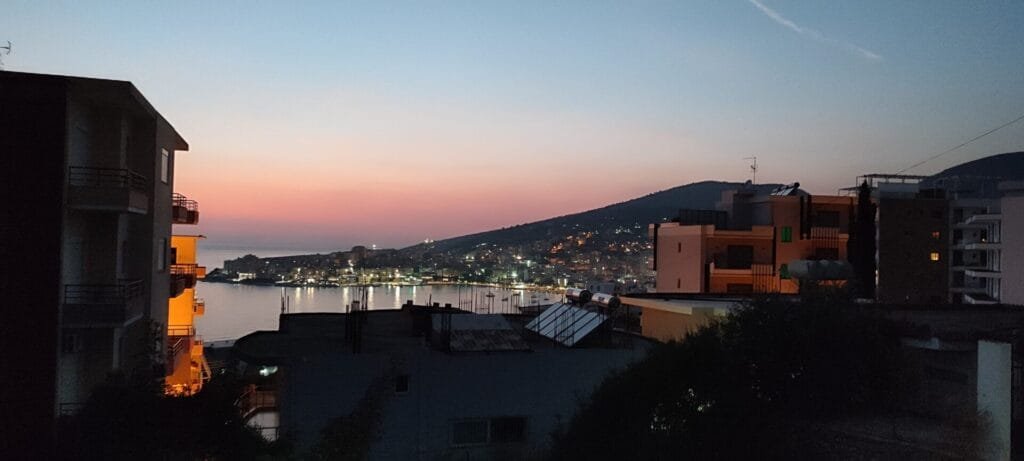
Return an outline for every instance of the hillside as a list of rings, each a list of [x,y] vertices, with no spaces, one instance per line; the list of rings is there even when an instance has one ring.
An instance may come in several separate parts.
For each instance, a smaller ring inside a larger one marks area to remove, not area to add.
[[[949,168],[932,176],[931,180],[956,177],[980,177],[997,178],[1005,180],[1017,180],[1024,179],[1024,152],[1014,152],[994,155],[957,165]]]
[[[703,181],[660,191],[641,197],[596,209],[500,229],[435,241],[429,244],[431,250],[441,252],[456,251],[467,251],[483,243],[499,245],[525,245],[540,240],[558,239],[577,231],[590,231],[599,233],[606,239],[612,239],[616,235],[622,236],[646,234],[647,225],[675,217],[681,208],[713,208],[723,191],[740,187],[740,183],[713,181]],[[766,190],[779,186],[773,183],[758,186]],[[424,243],[403,250],[424,249]]]

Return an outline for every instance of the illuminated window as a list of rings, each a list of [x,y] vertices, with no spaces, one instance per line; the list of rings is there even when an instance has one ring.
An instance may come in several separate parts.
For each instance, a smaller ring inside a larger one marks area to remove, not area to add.
[[[931,234],[932,238],[937,240],[940,239],[941,235],[940,231],[933,231]]]
[[[931,252],[930,255],[930,260],[933,261],[938,261],[940,260],[940,256],[938,252]]]

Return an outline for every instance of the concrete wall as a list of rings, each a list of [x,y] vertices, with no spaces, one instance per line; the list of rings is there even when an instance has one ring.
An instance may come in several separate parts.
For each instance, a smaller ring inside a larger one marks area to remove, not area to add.
[[[1002,302],[1006,304],[1024,305],[1024,196],[1008,196],[1001,199],[1002,220],[1002,233],[1003,241],[1001,258],[1003,262],[1001,266],[1002,273],[1001,288]]]
[[[678,313],[650,308],[643,308],[641,318],[641,331],[644,336],[664,342],[684,339],[687,333],[695,331],[715,318],[714,314],[707,310],[694,309],[693,314]]]
[[[0,447],[0,452],[17,452],[25,459],[46,459],[52,456],[58,360],[58,308],[62,295],[60,272],[62,215],[65,185],[65,124],[66,104],[63,86],[56,80],[27,79],[16,74],[0,71],[0,158],[0,194],[5,200],[0,209],[0,260],[5,266],[0,272],[0,311],[4,317],[0,339],[4,352],[4,377],[0,403],[7,420],[16,422],[5,427]]]
[[[656,290],[660,292],[685,292],[694,293],[703,291],[705,274],[704,269],[705,251],[702,244],[704,237],[714,227],[710,226],[682,226],[672,223],[659,226],[657,237],[657,253]]]
[[[949,241],[943,233],[948,224],[948,202],[943,199],[899,199],[883,198],[879,201],[877,227],[878,300],[887,303],[942,303],[948,299],[949,275]],[[929,255],[934,252],[940,256],[939,261],[932,261]],[[932,237],[932,233],[937,231],[939,238]]]
[[[990,424],[991,459],[1010,460],[1011,451],[1011,418],[1012,398],[1011,394],[1012,376],[1012,345],[1008,343],[980,340],[978,344],[977,357],[978,377],[977,384],[977,411],[987,414]]]

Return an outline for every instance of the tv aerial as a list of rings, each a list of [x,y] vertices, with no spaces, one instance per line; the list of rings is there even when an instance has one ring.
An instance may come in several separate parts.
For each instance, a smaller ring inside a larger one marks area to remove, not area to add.
[[[751,157],[745,157],[744,160],[753,160],[749,167],[752,175],[751,183],[756,185],[756,175],[758,168],[756,155]]]
[[[0,69],[4,68],[3,67],[3,62],[2,57],[6,55],[10,55],[12,50],[12,43],[8,40],[6,46],[0,46]]]

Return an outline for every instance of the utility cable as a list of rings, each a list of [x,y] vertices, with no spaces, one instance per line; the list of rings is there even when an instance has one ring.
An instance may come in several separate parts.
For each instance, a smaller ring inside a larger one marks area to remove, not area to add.
[[[897,172],[897,174],[901,174],[907,171],[915,168],[959,149],[971,143],[1024,119],[1024,113],[1022,115],[1011,121],[990,130],[952,148],[928,158]]]

